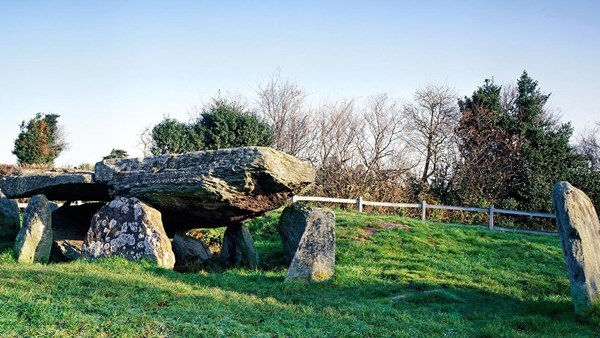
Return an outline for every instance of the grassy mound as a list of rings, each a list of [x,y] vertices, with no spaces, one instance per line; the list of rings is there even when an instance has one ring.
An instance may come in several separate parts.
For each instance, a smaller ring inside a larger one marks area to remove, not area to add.
[[[390,216],[377,216],[336,210],[337,245],[336,274],[332,280],[317,284],[283,283],[285,268],[282,264],[282,248],[275,228],[279,214],[275,212],[248,223],[264,262],[260,270],[233,269],[225,271],[182,274],[161,269],[146,263],[132,263],[118,259],[43,265],[17,265],[10,253],[10,243],[0,247],[0,337],[41,336],[94,337],[133,336],[137,337],[258,336],[315,336],[358,337],[381,336],[490,336],[527,337],[531,336],[566,337],[597,336],[600,332],[598,320],[577,318],[574,313],[559,238],[498,233],[475,227],[449,226]]]

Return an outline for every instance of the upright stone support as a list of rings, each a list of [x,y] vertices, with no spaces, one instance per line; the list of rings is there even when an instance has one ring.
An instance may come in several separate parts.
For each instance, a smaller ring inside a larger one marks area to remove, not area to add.
[[[245,226],[239,224],[227,227],[224,236],[220,254],[220,261],[222,266],[227,267],[242,265],[255,270],[259,264],[259,256],[255,246],[251,235],[249,231]]]
[[[13,200],[6,198],[0,191],[0,242],[7,241],[14,241],[20,229],[20,219],[19,215],[18,204]]]
[[[53,241],[52,228],[52,216],[49,202],[44,195],[35,195],[30,200],[23,214],[23,225],[18,234],[15,241],[14,252],[16,257],[19,262],[31,263],[38,262],[48,262],[50,255]]]
[[[330,278],[334,275],[335,261],[335,216],[331,210],[318,208],[309,208],[297,202],[284,209],[279,222],[279,231],[283,244],[286,263],[290,264],[285,280],[323,281]]]
[[[172,245],[176,260],[176,270],[183,271],[197,271],[201,267],[207,264],[211,258],[212,254],[208,246],[201,240],[193,237],[187,233],[181,233],[179,232],[174,234]]]
[[[600,222],[594,206],[587,195],[567,182],[558,182],[553,189],[553,205],[556,213],[557,224],[561,238],[571,288],[571,292],[576,312],[581,314],[586,312],[600,300]]]
[[[173,269],[175,258],[170,241],[163,229],[160,212],[149,205],[134,197],[127,198],[123,197],[117,197],[98,211],[93,218],[82,248],[82,257],[89,259],[115,256],[121,256],[129,260],[147,259],[164,268]]]

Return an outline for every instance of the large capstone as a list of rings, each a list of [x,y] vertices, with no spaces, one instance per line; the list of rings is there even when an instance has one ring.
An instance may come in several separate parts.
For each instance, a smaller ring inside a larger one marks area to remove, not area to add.
[[[335,261],[335,215],[331,210],[319,208],[309,208],[297,202],[284,209],[280,218],[279,232],[282,239],[286,261],[291,261],[285,280],[322,281],[330,278],[334,275]]]
[[[561,238],[575,309],[576,313],[584,313],[600,300],[600,222],[592,202],[587,195],[567,182],[558,182],[553,189],[553,204],[557,218],[557,224]]]
[[[178,155],[164,155],[140,159],[127,159],[107,160],[96,164],[95,177],[96,182],[108,185],[112,196],[135,196],[149,203],[161,211],[166,227],[170,230],[183,230],[187,228],[228,226],[259,215],[279,207],[290,197],[314,181],[315,172],[311,165],[285,153],[264,147],[246,147],[189,153]]]
[[[226,267],[243,266],[253,269],[257,268],[259,264],[259,256],[248,228],[240,224],[229,226],[226,230],[224,234],[219,258],[222,266]]]
[[[42,171],[38,170],[24,171],[19,174],[14,174],[0,179],[0,188],[8,198],[19,198],[30,197],[37,194],[43,194],[50,200],[62,200],[109,201],[108,188],[106,184],[96,183],[93,178],[94,176],[93,172],[85,171],[70,171],[58,170]]]
[[[129,260],[137,261],[143,259],[147,259],[162,267],[169,269],[174,268],[175,258],[170,241],[163,228],[160,212],[149,205],[134,197],[117,197],[97,212],[92,219],[91,226],[85,238],[82,250],[83,257],[90,259],[114,256],[121,256]]]
[[[18,205],[16,201],[6,198],[0,191],[0,242],[7,241],[14,241],[20,229],[20,221]]]
[[[256,217],[281,206],[293,195],[297,194],[314,181],[315,171],[311,165],[285,153],[267,147],[244,147],[209,151],[203,151],[178,155],[164,155],[146,158],[112,159],[97,163],[94,172],[57,170],[24,170],[16,174],[0,178],[0,189],[10,198],[30,197],[36,194],[45,194],[49,200],[70,201],[110,201],[117,197],[135,197],[148,203],[161,212],[165,229],[169,235],[194,228],[223,227],[239,223],[247,219]]]
[[[19,262],[33,263],[34,262],[47,262],[49,259],[53,241],[52,232],[52,221],[50,205],[48,199],[43,195],[35,195],[30,200],[23,214],[23,224],[15,240],[14,252],[16,257]]]

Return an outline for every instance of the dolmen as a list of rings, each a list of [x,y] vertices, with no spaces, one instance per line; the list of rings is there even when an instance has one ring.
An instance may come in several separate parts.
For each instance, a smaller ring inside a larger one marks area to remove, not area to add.
[[[166,268],[172,269],[177,257],[193,257],[200,262],[211,255],[200,246],[191,243],[189,238],[178,237],[177,245],[172,245],[170,238],[194,228],[227,227],[223,241],[226,246],[221,261],[225,266],[246,265],[255,268],[258,264],[258,256],[250,234],[243,222],[280,207],[292,196],[299,193],[315,180],[315,170],[310,164],[282,152],[266,147],[243,147],[236,148],[149,157],[105,160],[96,164],[94,172],[68,171],[27,171],[0,179],[0,189],[8,199],[42,196],[51,201],[66,201],[61,207],[53,211],[49,221],[46,217],[42,223],[52,231],[48,232],[54,242],[52,250],[65,259],[81,257],[91,259],[117,255],[133,260],[146,259]],[[16,229],[11,222],[6,235],[12,235]],[[87,202],[82,205],[71,205],[74,200]],[[44,243],[44,258],[47,251],[47,239]],[[15,206],[6,203],[9,210]]]
[[[561,237],[568,275],[570,282],[571,293],[576,313],[584,315],[590,311],[594,305],[600,301],[600,222],[592,202],[587,195],[567,182],[559,182],[554,185],[552,196],[554,209],[556,213],[557,226]]]

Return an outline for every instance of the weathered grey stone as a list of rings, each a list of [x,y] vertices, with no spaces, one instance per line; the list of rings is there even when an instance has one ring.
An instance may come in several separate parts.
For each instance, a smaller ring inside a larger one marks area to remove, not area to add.
[[[331,210],[319,208],[309,208],[298,203],[294,203],[286,208],[283,212],[280,219],[279,231],[284,245],[284,251],[287,256],[293,251],[293,256],[285,280],[323,281],[330,278],[334,275],[335,261],[335,215]]]
[[[301,203],[294,203],[284,209],[280,217],[278,229],[282,241],[284,252],[284,262],[289,266],[295,254],[307,224],[307,219],[312,210],[311,208]]]
[[[99,184],[94,182],[92,172],[84,171],[72,171],[56,170],[48,171],[32,170],[4,177],[0,179],[0,188],[8,198],[17,198],[30,197],[37,194],[44,194],[49,200],[75,200],[98,201],[109,201],[108,188],[106,184]]]
[[[174,267],[175,259],[170,241],[164,231],[162,224],[160,212],[149,205],[134,197],[117,197],[98,211],[92,219],[91,226],[85,238],[82,250],[83,257],[90,259],[106,257],[117,255],[133,261],[147,259],[162,267],[170,269]]]
[[[176,260],[176,269],[179,271],[193,271],[207,264],[212,257],[212,253],[206,244],[202,241],[194,238],[186,233],[181,233],[177,232],[174,236],[172,245]]]
[[[49,202],[49,206],[51,213],[54,213],[59,207],[59,205],[57,203],[53,202]]]
[[[5,241],[14,241],[20,229],[20,221],[18,205],[16,201],[5,198],[3,195],[0,198],[0,242]]]
[[[563,248],[575,309],[576,313],[584,313],[600,300],[600,222],[594,206],[587,195],[567,182],[558,182],[553,189],[553,204],[557,218],[557,224],[562,241]]]
[[[95,178],[98,183],[109,184],[111,196],[134,196],[148,202],[161,211],[167,228],[181,226],[189,228],[206,227],[220,227],[238,223],[245,219],[258,216],[270,210],[278,208],[290,197],[314,181],[315,172],[311,165],[279,151],[263,147],[247,147],[190,153],[178,155],[164,155],[140,159],[128,159],[106,160],[96,164]]]
[[[227,228],[224,235],[220,253],[220,257],[221,264],[225,267],[229,267],[241,265],[254,269],[258,267],[259,263],[259,256],[250,233],[246,227],[238,224],[230,226]]]
[[[56,261],[70,261],[78,259],[82,257],[82,252],[83,240],[55,240],[52,247],[51,254],[51,260]]]
[[[44,195],[35,195],[30,200],[23,214],[23,224],[15,240],[14,252],[16,257],[19,262],[33,263],[34,262],[48,262],[53,241],[51,221],[52,222],[51,212],[48,200]]]
[[[220,229],[210,228],[196,228],[185,231],[186,235],[202,242],[206,244],[210,250],[212,254],[219,253],[222,245],[223,237],[223,233]]]
[[[279,207],[292,195],[297,193],[314,181],[315,171],[310,165],[282,152],[263,147],[246,147],[173,155],[165,155],[140,159],[111,159],[96,164],[95,172],[55,170],[45,171],[35,170],[23,171],[0,179],[0,189],[11,198],[27,197],[42,193],[52,200],[108,201],[118,196],[139,198],[151,204],[161,212],[163,223],[168,234],[200,227],[221,227],[239,223],[245,219],[252,218]]]

